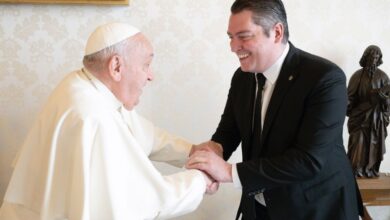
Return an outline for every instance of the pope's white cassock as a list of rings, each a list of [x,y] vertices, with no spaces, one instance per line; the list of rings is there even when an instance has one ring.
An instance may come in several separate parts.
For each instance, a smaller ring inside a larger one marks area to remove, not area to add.
[[[111,92],[103,84],[84,69],[69,74],[54,91],[34,124],[21,150],[0,211],[0,220],[12,220],[16,219],[29,220],[121,220],[164,219],[180,215],[194,210],[200,203],[205,191],[206,183],[202,173],[197,170],[187,170],[171,175],[164,176],[155,168],[150,160],[163,161],[182,167],[192,145],[181,139],[173,136],[153,126],[150,122],[138,115],[134,110],[128,112]]]

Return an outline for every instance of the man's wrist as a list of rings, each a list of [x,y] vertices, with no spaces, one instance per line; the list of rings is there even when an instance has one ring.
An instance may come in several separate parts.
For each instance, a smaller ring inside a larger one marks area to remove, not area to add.
[[[238,175],[237,166],[237,164],[233,164],[232,167],[232,172],[231,172],[233,184],[236,189],[242,189],[242,185],[240,179]]]

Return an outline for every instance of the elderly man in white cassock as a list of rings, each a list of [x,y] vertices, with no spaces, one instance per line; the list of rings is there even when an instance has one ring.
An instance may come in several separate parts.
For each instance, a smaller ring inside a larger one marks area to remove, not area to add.
[[[216,191],[218,185],[199,170],[188,170],[164,176],[153,166],[151,160],[162,161],[178,166],[183,165],[191,149],[191,144],[180,138],[171,135],[155,127],[148,121],[137,114],[134,109],[146,83],[153,78],[150,66],[153,56],[152,46],[143,34],[131,25],[120,23],[110,23],[99,27],[91,34],[86,45],[83,68],[66,76],[53,92],[37,118],[21,150],[0,211],[1,220],[114,220],[166,219],[193,211],[200,203],[205,192],[212,193]]]

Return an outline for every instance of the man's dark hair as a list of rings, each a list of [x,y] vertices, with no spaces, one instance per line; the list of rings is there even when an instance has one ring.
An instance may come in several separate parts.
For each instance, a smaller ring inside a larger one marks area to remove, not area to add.
[[[283,43],[288,43],[289,33],[286,12],[282,0],[236,0],[231,7],[231,13],[236,14],[241,12],[245,10],[251,11],[253,14],[252,19],[255,24],[260,25],[263,29],[266,36],[269,37],[270,35],[270,31],[273,26],[278,23],[282,24],[284,28],[284,32]]]

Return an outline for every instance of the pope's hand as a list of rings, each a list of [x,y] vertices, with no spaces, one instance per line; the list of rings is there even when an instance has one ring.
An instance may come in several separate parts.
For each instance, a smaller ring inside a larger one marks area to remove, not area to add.
[[[209,195],[213,194],[217,191],[219,187],[219,183],[217,182],[207,174],[203,172],[202,173],[206,181],[206,194],[210,194]]]

